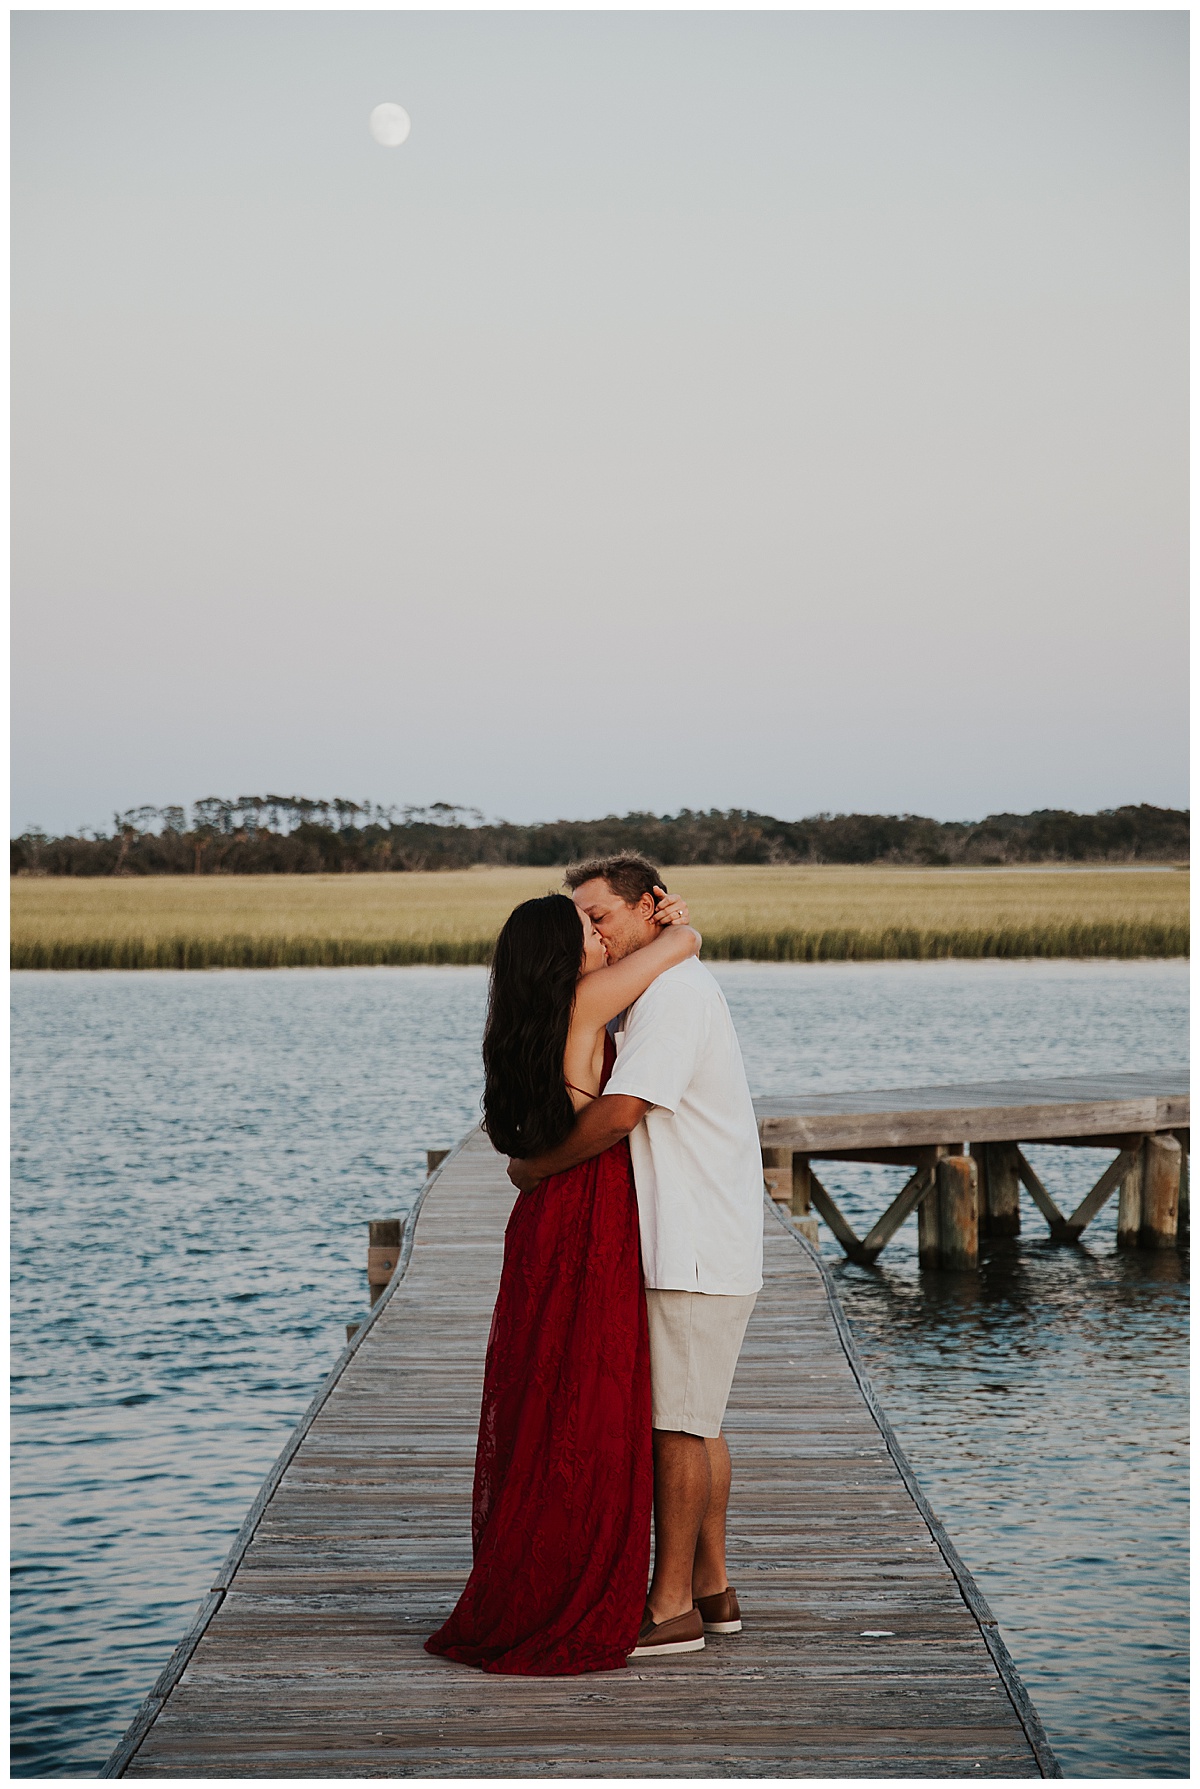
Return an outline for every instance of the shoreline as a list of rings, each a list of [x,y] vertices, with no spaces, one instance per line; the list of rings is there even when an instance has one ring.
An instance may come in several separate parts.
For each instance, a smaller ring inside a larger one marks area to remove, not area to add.
[[[1176,960],[1190,958],[1190,932],[1187,923],[1155,921],[1084,922],[1055,925],[938,929],[932,928],[750,929],[706,935],[701,959],[710,962],[765,962],[788,963],[919,961]],[[490,961],[494,939],[359,939],[234,934],[223,937],[105,938],[15,941],[10,948],[10,971],[121,970],[176,970],[447,966],[485,966]]]

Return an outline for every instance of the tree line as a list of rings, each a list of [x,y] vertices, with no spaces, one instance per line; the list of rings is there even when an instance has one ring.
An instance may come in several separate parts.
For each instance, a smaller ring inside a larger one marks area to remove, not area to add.
[[[546,866],[622,851],[637,851],[664,865],[860,864],[923,866],[1185,861],[1189,853],[1189,812],[1141,804],[1086,814],[1057,810],[991,815],[979,822],[941,822],[917,815],[822,814],[791,822],[741,809],[629,814],[585,821],[558,821],[524,825],[485,820],[478,810],[440,802],[424,808],[270,795],[202,799],[191,808],[141,806],[114,815],[112,832],[85,829],[77,836],[51,837],[33,828],[10,842],[13,874],[80,876],[216,874],[300,874],[459,869],[475,865]]]

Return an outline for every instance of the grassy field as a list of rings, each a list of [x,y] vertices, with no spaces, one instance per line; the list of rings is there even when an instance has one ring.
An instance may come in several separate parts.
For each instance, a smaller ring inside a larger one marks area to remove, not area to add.
[[[480,869],[432,874],[91,879],[18,877],[12,881],[12,967],[17,968],[192,968],[485,962],[500,924],[517,902],[560,886],[556,869]],[[808,961],[956,957],[1158,957],[1188,955],[1188,873],[1175,869],[924,870],[832,867],[693,867],[665,871],[669,887],[688,898],[708,958]]]

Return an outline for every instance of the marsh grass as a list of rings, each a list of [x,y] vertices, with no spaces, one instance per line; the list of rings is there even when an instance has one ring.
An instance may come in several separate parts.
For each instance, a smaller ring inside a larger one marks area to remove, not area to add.
[[[519,901],[560,887],[561,870],[520,868],[386,875],[84,879],[19,877],[12,882],[12,967],[25,969],[184,969],[485,963],[504,917]],[[801,962],[972,957],[1127,957],[1188,954],[1188,874],[1170,870],[938,870],[753,866],[667,869],[667,884],[687,896],[710,958]]]

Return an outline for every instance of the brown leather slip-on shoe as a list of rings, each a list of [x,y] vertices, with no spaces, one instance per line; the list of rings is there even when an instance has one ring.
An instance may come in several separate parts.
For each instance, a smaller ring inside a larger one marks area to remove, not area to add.
[[[732,1587],[728,1587],[722,1592],[698,1599],[695,1605],[696,1611],[700,1614],[705,1632],[728,1635],[742,1631],[742,1624],[737,1596]]]
[[[655,1657],[684,1653],[705,1649],[703,1618],[695,1607],[679,1616],[655,1625],[648,1604],[635,1648],[627,1656],[631,1659]]]

